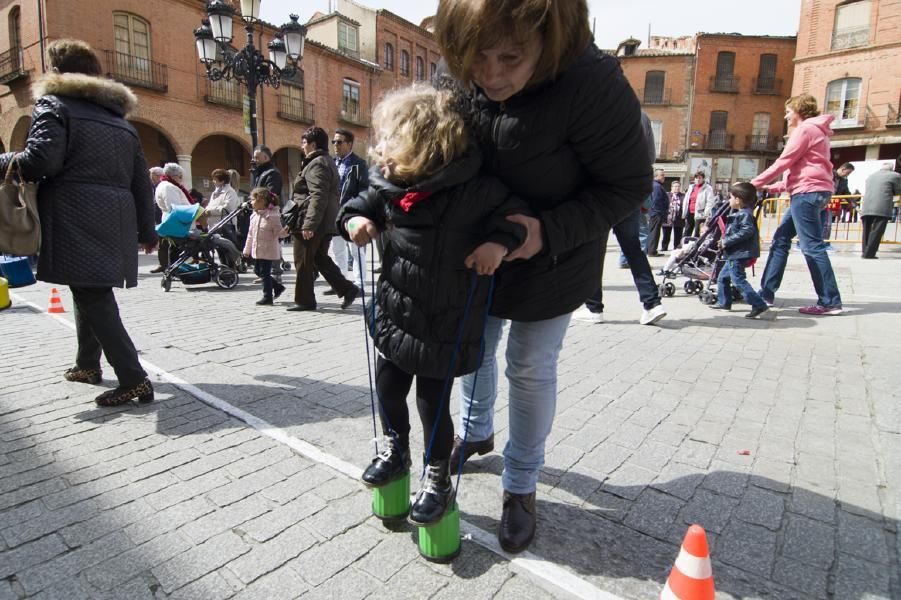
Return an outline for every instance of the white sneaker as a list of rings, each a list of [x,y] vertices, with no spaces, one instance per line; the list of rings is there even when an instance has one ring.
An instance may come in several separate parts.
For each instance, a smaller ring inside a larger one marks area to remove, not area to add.
[[[645,325],[653,325],[665,317],[668,314],[661,304],[649,309],[643,310],[640,320],[640,324]]]
[[[573,313],[573,318],[580,321],[592,323],[603,323],[604,320],[602,312],[592,312],[587,307],[583,306]]]

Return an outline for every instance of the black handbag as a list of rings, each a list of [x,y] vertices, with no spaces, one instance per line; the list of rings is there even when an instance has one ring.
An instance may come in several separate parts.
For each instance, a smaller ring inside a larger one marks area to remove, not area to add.
[[[281,215],[283,226],[289,231],[297,231],[301,230],[305,217],[305,208],[291,200],[287,202],[282,210]]]

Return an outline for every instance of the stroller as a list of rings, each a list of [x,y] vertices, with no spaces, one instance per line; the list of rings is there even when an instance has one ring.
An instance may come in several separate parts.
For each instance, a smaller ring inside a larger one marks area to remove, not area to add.
[[[682,277],[687,278],[682,287],[686,294],[695,295],[706,305],[716,300],[715,282],[725,262],[718,244],[725,231],[725,220],[730,208],[727,202],[715,209],[706,229],[699,237],[685,237],[682,241],[682,254],[674,261],[669,261],[662,271],[663,282],[659,286],[660,296],[674,297],[676,287],[672,280]]]
[[[166,292],[170,291],[172,280],[177,278],[185,285],[200,285],[214,281],[221,289],[232,289],[236,287],[239,279],[238,274],[243,268],[241,252],[232,241],[216,232],[239,214],[250,209],[249,203],[244,203],[205,233],[191,231],[191,226],[202,213],[204,209],[198,205],[175,206],[168,216],[157,228],[160,237],[165,237],[173,244],[176,257],[164,271],[161,286]],[[192,258],[196,261],[192,264],[187,263]]]

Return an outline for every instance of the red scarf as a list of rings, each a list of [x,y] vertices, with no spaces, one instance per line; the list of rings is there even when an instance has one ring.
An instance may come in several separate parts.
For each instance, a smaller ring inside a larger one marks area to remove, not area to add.
[[[164,175],[161,177],[161,181],[166,181],[180,189],[188,200],[191,205],[198,203],[190,194],[188,190],[184,186],[172,179]]]
[[[413,206],[426,199],[433,194],[431,192],[409,192],[394,202],[405,212],[409,213]]]

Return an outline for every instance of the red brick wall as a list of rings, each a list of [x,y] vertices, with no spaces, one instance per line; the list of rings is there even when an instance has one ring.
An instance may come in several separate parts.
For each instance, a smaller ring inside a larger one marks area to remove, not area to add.
[[[396,87],[402,87],[416,82],[416,58],[421,57],[424,62],[424,72],[425,82],[430,79],[430,63],[438,64],[440,58],[437,45],[431,33],[413,24],[400,19],[391,17],[380,11],[377,15],[376,28],[376,46],[378,62],[383,69],[380,80],[380,87],[382,94]],[[394,48],[394,64],[392,70],[385,69],[385,43],[391,43]],[[410,55],[410,65],[409,76],[402,76],[400,69],[401,65],[400,58],[402,50],[406,50]]]

